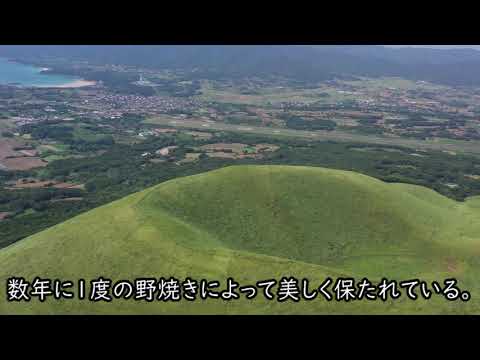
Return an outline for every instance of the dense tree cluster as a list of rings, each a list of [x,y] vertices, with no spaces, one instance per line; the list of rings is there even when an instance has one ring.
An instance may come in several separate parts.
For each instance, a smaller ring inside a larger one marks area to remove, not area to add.
[[[86,184],[86,189],[29,189],[0,192],[0,211],[12,212],[13,216],[0,222],[0,247],[67,219],[74,215],[167,180],[182,176],[191,175],[233,164],[275,164],[317,166],[356,171],[390,182],[402,182],[426,186],[456,200],[462,200],[466,197],[480,194],[480,181],[464,176],[464,174],[478,174],[480,170],[480,160],[474,157],[460,155],[452,156],[444,153],[431,151],[420,156],[411,156],[412,150],[398,146],[369,145],[356,143],[312,142],[291,138],[278,138],[250,134],[222,133],[209,140],[200,140],[180,134],[149,138],[143,142],[131,145],[111,144],[106,152],[95,157],[62,159],[51,162],[47,168],[42,169],[42,178]],[[248,144],[269,143],[280,146],[279,150],[267,154],[261,159],[225,159],[211,158],[202,153],[198,161],[179,165],[175,163],[201,144],[220,142]],[[160,148],[174,145],[179,147],[161,163],[152,163],[149,156],[141,156],[146,153],[154,154]],[[0,181],[6,181],[21,177],[34,176],[35,170],[21,172],[0,172]],[[51,201],[69,197],[83,197],[82,201],[69,202]]]

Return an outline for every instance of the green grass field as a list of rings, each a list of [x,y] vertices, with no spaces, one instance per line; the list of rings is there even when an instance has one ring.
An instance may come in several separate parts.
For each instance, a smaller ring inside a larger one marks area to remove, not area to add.
[[[431,300],[410,300],[403,294],[399,300],[378,301],[327,301],[320,297],[312,301],[282,302],[266,300],[261,291],[255,300],[242,299],[229,301],[216,299],[172,302],[154,301],[114,300],[110,303],[81,300],[7,302],[5,290],[0,293],[0,314],[102,314],[106,313],[145,314],[382,314],[427,314],[480,313],[480,285],[477,280],[480,273],[480,198],[472,198],[462,203],[451,200],[423,187],[401,184],[388,184],[358,173],[320,168],[284,166],[233,166],[197,175],[171,180],[83,214],[0,250],[0,280],[4,285],[8,277],[22,276],[32,281],[34,277],[68,280],[105,278],[133,280],[139,277],[167,277],[219,280],[223,291],[227,277],[232,277],[242,285],[251,285],[260,280],[293,276],[299,279],[308,278],[312,287],[317,287],[326,278],[353,277],[357,282],[366,277],[376,284],[384,277],[399,281],[417,278],[429,282],[435,280],[442,284],[444,279],[451,277],[458,279],[460,288],[471,292],[470,302],[448,301],[442,296],[433,294]]]
[[[399,77],[388,77],[370,78],[364,77],[359,80],[353,81],[339,81],[342,83],[355,86],[359,86],[368,88],[370,90],[382,90],[390,88],[401,90],[409,90],[420,89],[432,91],[443,91],[449,89],[447,86],[430,83],[424,83],[420,84],[415,81],[401,78]]]
[[[233,87],[226,89],[216,89],[209,83],[203,83],[202,90],[202,95],[198,96],[198,99],[204,101],[214,101],[238,104],[245,104],[263,106],[273,103],[279,103],[289,101],[295,101],[308,103],[312,103],[321,100],[325,99],[318,95],[327,91],[324,87],[320,87],[313,89],[295,89],[287,87],[265,87],[258,89],[255,94],[242,94],[240,90]],[[346,99],[340,96],[339,99]]]
[[[477,156],[480,155],[480,147],[474,142],[469,141],[437,138],[432,140],[425,140],[397,137],[393,137],[369,135],[342,130],[326,131],[319,130],[313,131],[309,131],[285,128],[273,128],[264,126],[248,125],[236,125],[219,122],[215,122],[207,123],[203,121],[194,119],[177,119],[170,117],[159,116],[147,118],[144,122],[149,124],[196,130],[211,131],[224,131],[265,135],[281,138],[291,137],[296,138],[310,139],[313,141],[323,141],[327,140],[338,141],[347,141],[376,144],[406,146],[414,149],[437,150],[448,150]]]

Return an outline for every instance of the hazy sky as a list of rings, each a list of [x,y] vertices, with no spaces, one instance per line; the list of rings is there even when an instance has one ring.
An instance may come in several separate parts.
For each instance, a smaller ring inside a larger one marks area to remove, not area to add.
[[[480,50],[480,45],[385,45],[383,46],[392,47],[412,47],[431,48],[442,49],[469,48],[477,50]]]

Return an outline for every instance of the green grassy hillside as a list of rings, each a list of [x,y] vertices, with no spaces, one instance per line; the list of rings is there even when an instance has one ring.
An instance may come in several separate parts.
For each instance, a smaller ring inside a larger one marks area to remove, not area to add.
[[[448,276],[458,279],[460,288],[471,292],[472,300],[449,302],[441,295],[433,295],[429,301],[408,299],[405,295],[394,301],[327,301],[320,297],[312,301],[282,302],[266,300],[261,292],[254,300],[241,299],[229,301],[215,299],[177,302],[120,300],[114,299],[111,303],[49,299],[41,304],[36,298],[29,302],[7,302],[5,291],[0,292],[0,313],[146,313],[193,314],[351,313],[480,313],[480,287],[476,278],[480,273],[480,198],[474,198],[460,204],[425,188],[401,184],[388,184],[358,173],[319,168],[276,166],[235,166],[166,182],[83,214],[28,238],[0,251],[0,280],[4,285],[8,277],[22,276],[31,281],[34,277],[69,280],[105,278],[133,280],[140,277],[167,277],[219,280],[224,290],[226,278],[232,277],[243,286],[261,280],[294,276],[299,279],[308,278],[312,287],[317,287],[325,278],[352,277],[359,282],[364,276],[376,284],[384,277],[397,281],[413,279],[442,282]]]

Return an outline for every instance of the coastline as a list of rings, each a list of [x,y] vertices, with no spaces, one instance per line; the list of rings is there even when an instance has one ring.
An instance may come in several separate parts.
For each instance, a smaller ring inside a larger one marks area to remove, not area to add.
[[[75,80],[71,82],[59,85],[50,86],[48,87],[63,88],[77,88],[96,85],[96,81],[87,80],[79,79],[80,80]]]
[[[78,88],[97,85],[97,82],[92,80],[86,80],[79,78],[71,80],[67,79],[65,80],[68,82],[56,84],[26,84],[13,82],[9,83],[0,83],[0,85],[13,86],[17,86],[29,88]],[[30,67],[35,69],[38,74],[44,75],[48,76],[49,75],[61,76],[61,74],[51,74],[52,68],[44,66],[35,65],[18,59],[1,57],[0,58],[6,61],[11,63],[18,64]],[[73,76],[68,76],[71,78]]]
[[[75,80],[67,83],[55,85],[37,85],[31,87],[53,88],[79,88],[83,87],[96,85],[97,83],[98,82],[94,81],[79,79],[80,80]]]

